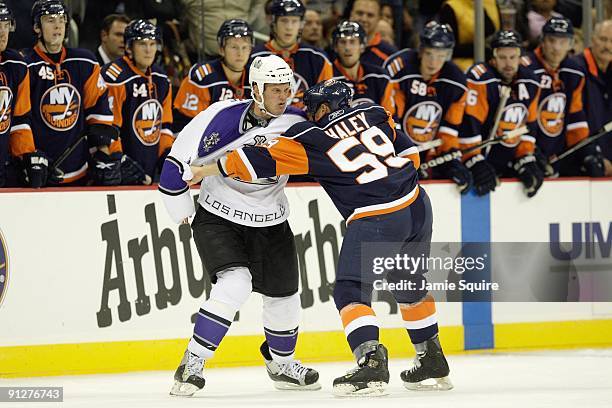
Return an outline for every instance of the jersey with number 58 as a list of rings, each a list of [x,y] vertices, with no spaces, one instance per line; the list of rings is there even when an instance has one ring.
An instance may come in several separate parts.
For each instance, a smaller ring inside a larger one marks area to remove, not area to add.
[[[284,175],[308,175],[317,180],[326,191],[343,217],[349,222],[355,219],[394,212],[411,204],[418,195],[418,181],[416,169],[420,162],[417,148],[403,132],[396,131],[394,122],[382,106],[370,104],[365,104],[335,111],[317,123],[303,122],[295,124],[282,136],[272,141],[265,147],[244,147],[231,153],[220,161],[221,167],[227,176],[249,181],[254,179]]]
[[[172,94],[169,79],[158,65],[154,65],[144,72],[138,69],[128,57],[122,57],[102,67],[102,75],[108,86],[109,100],[114,116],[114,125],[120,129],[119,146],[113,145],[113,150],[120,149],[126,154],[138,162],[149,176],[153,177],[158,159],[174,143],[174,135],[170,128],[172,123]]]

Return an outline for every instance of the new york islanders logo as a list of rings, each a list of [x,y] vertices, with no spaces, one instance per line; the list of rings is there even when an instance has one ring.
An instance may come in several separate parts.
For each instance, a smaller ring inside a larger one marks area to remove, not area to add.
[[[79,117],[81,106],[81,96],[76,88],[72,85],[68,83],[60,83],[51,87],[44,93],[40,103],[40,113],[44,122],[52,129],[58,131],[68,131],[74,127]]]
[[[133,116],[132,122],[133,132],[144,145],[149,146],[157,144],[160,138],[162,121],[162,107],[159,101],[153,99],[149,99],[142,103],[136,110]]]
[[[560,135],[564,128],[565,119],[566,97],[564,93],[556,92],[558,93],[553,93],[542,100],[539,105],[537,118],[539,127],[546,136],[552,137],[556,137]]]
[[[442,112],[442,107],[436,101],[425,101],[413,105],[405,114],[402,121],[403,128],[414,143],[419,144],[425,143],[433,140],[436,135],[441,122]]]
[[[12,108],[13,94],[10,88],[4,86],[0,86],[0,134],[5,132],[9,129],[11,124]]]
[[[496,136],[501,137],[503,134],[518,128],[526,124],[528,115],[528,110],[522,103],[513,103],[508,105],[504,109],[498,127]],[[500,143],[507,147],[514,147],[518,145],[520,141],[520,136],[505,139]]]
[[[307,81],[300,75],[294,72],[294,80],[295,82],[293,88],[294,96],[291,104],[296,107],[300,108],[304,108],[303,99],[304,93],[309,87]]]
[[[0,232],[0,307],[2,303],[6,293],[7,292],[9,272],[8,263],[8,252],[6,243],[1,231]]]

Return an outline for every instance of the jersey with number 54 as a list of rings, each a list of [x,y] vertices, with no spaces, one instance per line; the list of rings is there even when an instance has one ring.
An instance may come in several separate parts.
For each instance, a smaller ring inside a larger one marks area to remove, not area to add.
[[[247,181],[256,179],[281,175],[308,175],[317,180],[326,191],[343,217],[349,222],[354,219],[394,212],[411,204],[418,195],[418,181],[416,169],[419,165],[419,156],[417,148],[403,132],[395,129],[395,124],[385,109],[377,105],[365,104],[351,108],[337,110],[318,122],[303,122],[295,124],[282,136],[272,141],[265,147],[254,147],[246,146],[231,153],[220,161],[221,167],[227,176]]]

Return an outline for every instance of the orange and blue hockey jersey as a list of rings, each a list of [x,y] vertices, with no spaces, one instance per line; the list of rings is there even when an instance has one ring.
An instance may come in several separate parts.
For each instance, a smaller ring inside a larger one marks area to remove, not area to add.
[[[397,51],[396,47],[382,39],[381,34],[377,32],[367,44],[365,50],[360,59],[361,62],[381,67],[389,58],[393,54]]]
[[[486,155],[488,161],[502,174],[509,168],[508,164],[517,158],[534,153],[538,128],[536,122],[540,91],[538,79],[532,71],[520,65],[518,72],[510,85],[511,94],[504,107],[496,133],[493,137],[499,137],[508,132],[524,126],[528,127],[529,132],[521,136],[504,140],[499,144],[492,146]],[[489,64],[476,64],[467,71],[467,82],[469,93],[466,106],[462,133],[464,137],[460,139],[463,150],[479,143],[488,138],[495,120],[495,115],[500,103],[500,88],[503,84],[501,77],[494,67]],[[480,153],[479,149],[463,156],[465,159]]]
[[[93,53],[85,49],[62,48],[57,64],[37,46],[31,49],[26,50],[25,57],[29,69],[32,112],[32,128],[36,147],[46,153],[52,161],[57,158],[77,139],[85,132],[86,126],[95,124],[112,126],[113,116],[108,102],[106,85],[100,74],[100,68]],[[64,173],[64,184],[85,177],[90,155],[88,143],[81,143],[66,159],[60,166]],[[94,146],[100,143],[90,137],[89,144]]]
[[[386,66],[398,88],[395,95],[396,114],[402,129],[414,143],[419,144],[430,142],[437,138],[442,139],[442,144],[437,150],[438,154],[460,147],[459,136],[459,131],[464,115],[467,94],[466,77],[455,64],[449,61],[445,63],[439,72],[427,81],[420,74],[418,52],[414,50],[406,50],[397,54]]]
[[[569,147],[589,136],[589,129],[582,99],[582,94],[585,83],[585,78],[578,65],[569,58],[564,58],[557,70],[552,70],[544,60],[542,54],[542,50],[538,47],[534,52],[522,58],[522,63],[535,72],[539,79],[541,92],[537,115],[537,122],[539,129],[537,144],[547,158],[560,154]]]
[[[337,58],[333,64],[334,79],[347,83],[354,91],[352,105],[355,106],[364,103],[371,103],[378,104],[382,106],[393,115],[395,114],[394,91],[394,87],[389,77],[382,68],[373,65],[361,63],[359,65],[357,76],[356,78],[351,78]]]
[[[253,49],[252,58],[259,56],[276,55],[284,59],[294,72],[295,80],[295,93],[292,105],[299,108],[303,108],[303,92],[312,86],[324,80],[331,79],[333,75],[332,65],[323,51],[314,47],[299,43],[288,49],[275,49],[270,41],[264,44],[258,45]]]
[[[249,64],[244,68],[239,86],[235,86],[230,83],[224,72],[221,60],[217,59],[207,63],[193,65],[190,70],[188,76],[184,78],[176,94],[174,105],[174,118],[173,129],[175,133],[180,132],[189,121],[199,113],[215,102],[232,99],[249,99],[251,96],[251,89],[248,83],[249,73]]]
[[[34,152],[35,148],[30,122],[30,86],[27,65],[21,55],[13,50],[8,49],[0,54],[0,174],[4,172],[5,167],[11,156],[19,157],[26,153]]]
[[[102,67],[102,75],[108,87],[108,97],[114,116],[114,125],[120,129],[120,139],[112,145],[111,151],[120,150],[139,163],[150,177],[154,177],[158,158],[173,144],[174,136],[170,128],[172,124],[172,95],[170,83],[167,76],[159,66],[154,65],[145,72],[138,69],[128,57],[122,57]]]
[[[318,181],[328,194],[343,217],[349,222],[356,219],[393,212],[408,206],[417,198],[419,189],[416,169],[420,162],[417,148],[402,131],[395,131],[395,124],[384,108],[377,105],[366,104],[335,111],[317,123],[303,122],[295,124],[282,136],[268,143],[267,147],[253,147],[247,146],[230,153],[219,162],[226,176],[233,177],[246,181],[282,175],[308,175]]]

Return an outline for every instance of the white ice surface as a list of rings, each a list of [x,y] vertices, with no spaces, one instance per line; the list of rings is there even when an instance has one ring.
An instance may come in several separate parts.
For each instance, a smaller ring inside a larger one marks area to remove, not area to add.
[[[409,360],[394,360],[390,362],[391,379],[388,389],[389,395],[376,398],[336,398],[331,393],[332,380],[352,367],[351,363],[327,363],[309,365],[320,371],[323,388],[318,391],[279,391],[274,389],[263,367],[220,369],[205,369],[207,383],[204,389],[191,398],[169,397],[168,392],[172,383],[172,372],[147,372],[123,374],[9,379],[0,379],[0,386],[64,386],[64,403],[0,403],[0,408],[27,407],[95,408],[222,407],[286,407],[290,408],[359,407],[457,408],[498,407],[502,408],[545,407],[557,408],[572,407],[612,407],[612,349],[541,352],[469,354],[448,356],[454,389],[446,392],[416,392],[404,390],[398,374],[409,365]]]

